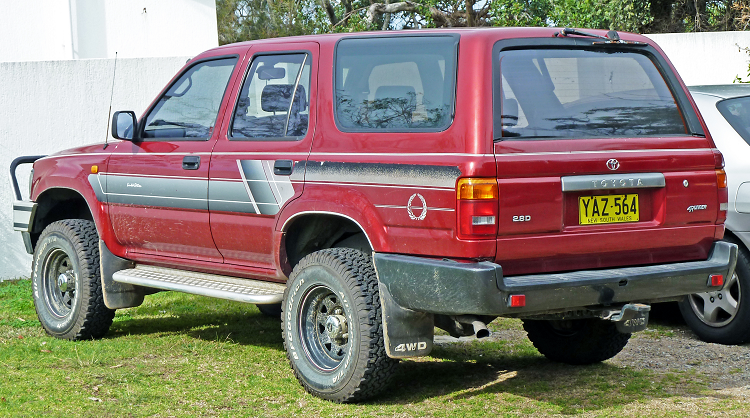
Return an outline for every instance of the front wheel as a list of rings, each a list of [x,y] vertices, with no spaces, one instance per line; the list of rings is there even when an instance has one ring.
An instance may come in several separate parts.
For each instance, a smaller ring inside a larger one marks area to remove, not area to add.
[[[289,279],[282,304],[282,334],[289,361],[296,377],[308,392],[318,397],[336,402],[358,401],[374,396],[387,386],[397,361],[388,357],[385,350],[377,279],[370,256],[358,250],[346,248],[336,248],[315,252],[302,259],[295,267]]]
[[[681,313],[686,323],[701,340],[708,342],[724,344],[742,344],[750,340],[750,261],[746,250],[740,245],[735,273],[730,277],[722,290],[688,295],[679,305]]]
[[[61,339],[76,340],[99,338],[105,335],[112,322],[115,312],[106,307],[103,300],[100,273],[98,237],[95,225],[91,221],[79,219],[69,219],[55,222],[47,226],[39,238],[34,255],[32,273],[33,298],[38,318],[48,334]]]
[[[596,319],[580,319],[576,320],[524,320],[523,325],[529,339],[541,354],[553,361],[576,365],[590,364],[603,361],[613,357],[625,347],[631,335],[618,332],[616,326],[613,322]]]

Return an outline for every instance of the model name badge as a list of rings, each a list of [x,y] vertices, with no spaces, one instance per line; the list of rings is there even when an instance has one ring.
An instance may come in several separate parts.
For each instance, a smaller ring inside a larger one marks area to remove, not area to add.
[[[141,188],[142,186],[140,184],[136,183],[127,183],[126,187],[127,186],[128,187]]]
[[[693,212],[699,210],[703,210],[707,209],[707,205],[692,205],[687,208],[687,211],[692,213]]]
[[[641,187],[645,185],[640,178],[622,178],[620,179],[612,179],[592,180],[592,184],[593,188],[608,188],[637,187]]]

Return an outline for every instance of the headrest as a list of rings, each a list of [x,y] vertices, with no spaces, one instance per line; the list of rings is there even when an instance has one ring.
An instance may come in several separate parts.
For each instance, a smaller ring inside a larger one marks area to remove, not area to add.
[[[275,84],[273,85],[266,85],[263,89],[261,96],[261,110],[268,112],[288,112],[294,86],[290,84]],[[304,87],[298,84],[297,91],[295,98],[295,103],[292,110],[293,113],[303,111],[307,108],[307,102]]]
[[[376,89],[375,95],[375,100],[396,98],[399,99],[405,99],[410,102],[414,100],[416,96],[415,89],[411,86],[381,86]]]

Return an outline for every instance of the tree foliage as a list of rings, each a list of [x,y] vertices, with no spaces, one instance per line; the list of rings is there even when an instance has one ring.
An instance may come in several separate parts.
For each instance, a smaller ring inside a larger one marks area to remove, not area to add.
[[[319,33],[426,28],[500,26],[551,26],[611,29],[643,33],[715,31],[720,30],[750,30],[750,0],[402,0],[216,0],[220,44],[263,38]]]

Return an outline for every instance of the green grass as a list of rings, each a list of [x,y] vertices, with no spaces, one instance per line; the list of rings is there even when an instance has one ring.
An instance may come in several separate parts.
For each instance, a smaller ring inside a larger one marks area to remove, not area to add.
[[[667,416],[702,415],[700,407],[682,412],[680,399],[707,403],[715,414],[749,415],[750,404],[732,399],[718,399],[705,389],[708,377],[686,373],[660,374],[620,367],[607,363],[576,367],[547,362],[525,338],[449,344],[436,347],[430,357],[401,362],[392,386],[379,398],[360,405],[339,405],[320,400],[304,392],[290,371],[282,345],[278,320],[262,316],[253,305],[249,305],[170,292],[149,296],[141,307],[119,310],[109,333],[103,340],[70,342],[47,337],[36,318],[29,281],[0,283],[0,416],[72,416],[76,417],[169,416],[359,416],[406,417],[545,416],[554,415],[629,416],[636,410],[641,416],[656,413],[652,404],[672,408],[654,415]],[[521,332],[519,320],[501,319],[490,325],[492,329]]]

